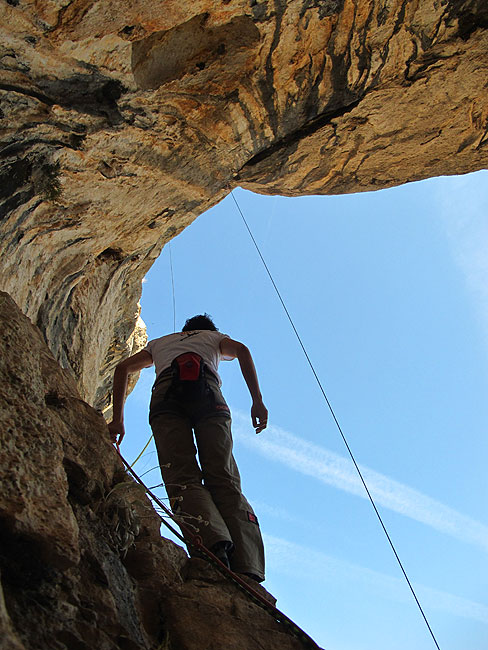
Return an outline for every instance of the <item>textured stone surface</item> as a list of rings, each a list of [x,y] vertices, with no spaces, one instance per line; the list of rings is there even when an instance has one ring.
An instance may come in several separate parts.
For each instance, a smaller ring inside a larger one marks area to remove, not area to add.
[[[165,243],[238,184],[259,192],[295,195],[364,191],[442,174],[464,173],[488,166],[488,111],[486,85],[488,66],[488,6],[485,0],[201,0],[186,3],[179,0],[46,0],[10,0],[1,2],[0,89],[0,181],[2,257],[0,284],[40,328],[61,365],[71,371],[84,398],[101,409],[109,403],[109,378],[116,360],[140,347],[134,331],[141,280]]]
[[[264,611],[254,605],[203,560],[191,559],[187,566],[185,574],[185,582],[175,589],[164,601],[168,614],[168,628],[176,646],[190,650],[242,650],[244,638],[246,650],[261,650],[262,648],[299,650],[304,647],[299,640],[292,637]],[[266,593],[262,587],[256,587]]]
[[[109,438],[104,418],[80,398],[71,374],[60,368],[47,347],[39,330],[24,316],[7,294],[0,292],[0,486],[0,650],[218,650],[297,649],[305,647],[287,632],[267,613],[249,601],[203,560],[189,560],[183,549],[160,536],[160,520],[139,486],[126,476]]]

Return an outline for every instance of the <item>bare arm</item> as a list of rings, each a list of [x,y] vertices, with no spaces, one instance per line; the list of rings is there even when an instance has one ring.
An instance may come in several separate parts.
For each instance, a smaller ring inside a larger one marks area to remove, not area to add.
[[[252,398],[251,416],[253,425],[258,434],[267,427],[268,412],[263,402],[256,371],[250,351],[244,344],[229,338],[223,338],[220,344],[220,349],[222,354],[229,359],[237,358],[239,362],[242,373]]]
[[[120,444],[125,434],[124,421],[124,406],[126,395],[129,374],[140,371],[142,369],[151,366],[153,363],[152,357],[149,352],[144,350],[126,359],[117,365],[114,373],[113,392],[113,414],[112,421],[108,426],[111,436],[112,442],[117,442],[117,435],[119,436],[118,443]]]

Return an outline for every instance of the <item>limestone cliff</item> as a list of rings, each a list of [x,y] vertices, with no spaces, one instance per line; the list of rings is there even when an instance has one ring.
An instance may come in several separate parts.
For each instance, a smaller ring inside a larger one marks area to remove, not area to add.
[[[83,398],[100,409],[108,404],[108,380],[115,361],[138,347],[134,337],[141,280],[167,241],[238,184],[258,192],[294,195],[365,191],[441,174],[465,173],[488,166],[488,111],[486,85],[488,66],[488,6],[485,0],[165,0],[1,0],[0,115],[1,285],[39,327],[60,364],[71,372]]]
[[[0,415],[0,649],[5,650],[240,650],[303,650],[304,646],[265,611],[247,599],[203,560],[189,559],[183,549],[160,536],[160,521],[141,489],[126,476],[109,440],[105,419],[80,398],[73,378],[57,364],[38,329],[23,315],[9,296],[0,292],[0,398],[2,405]]]

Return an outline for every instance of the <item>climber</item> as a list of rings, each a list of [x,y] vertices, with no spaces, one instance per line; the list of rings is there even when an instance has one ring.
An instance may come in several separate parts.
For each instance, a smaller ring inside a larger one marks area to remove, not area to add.
[[[173,513],[187,525],[198,526],[204,545],[235,572],[244,574],[259,582],[264,581],[264,549],[257,517],[242,493],[239,472],[232,453],[231,419],[230,412],[220,390],[221,381],[217,371],[220,359],[231,360],[237,358],[252,398],[251,419],[257,434],[267,427],[268,412],[262,400],[255,368],[250,352],[246,346],[219,332],[209,316],[205,314],[188,319],[182,331],[151,340],[145,349],[118,364],[114,374],[113,397],[113,421],[108,425],[112,442],[121,442],[125,434],[123,418],[123,409],[129,374],[154,365],[157,377],[152,389],[149,419],[154,436],[162,475]],[[200,467],[196,458],[197,448]]]

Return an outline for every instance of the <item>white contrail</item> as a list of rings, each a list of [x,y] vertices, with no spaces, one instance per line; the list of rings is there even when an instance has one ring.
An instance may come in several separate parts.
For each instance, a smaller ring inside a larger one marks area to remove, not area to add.
[[[488,208],[488,172],[484,170],[473,174],[449,178],[450,192],[442,191],[442,179],[438,179],[436,197],[440,210],[442,223],[446,231],[453,257],[463,274],[468,289],[473,299],[474,307],[480,319],[481,326],[485,333],[485,341],[488,346],[488,257],[486,253],[488,244],[488,225],[486,217]],[[485,178],[484,187],[480,182],[480,178]],[[452,191],[457,186],[462,192]],[[464,198],[469,194],[469,202]]]
[[[411,599],[410,592],[402,580],[376,571],[352,564],[277,537],[269,535],[263,535],[267,551],[267,560],[269,568],[278,573],[283,573],[291,576],[296,579],[305,576],[311,580],[317,580],[322,584],[338,576],[342,582],[347,581],[351,582],[355,591],[362,584],[379,592],[382,597],[400,602],[406,602]],[[424,606],[433,609],[480,622],[488,625],[488,606],[441,591],[436,590],[420,585],[415,585],[416,591]]]
[[[272,460],[280,463],[331,486],[357,496],[367,498],[366,493],[350,460],[315,444],[306,441],[278,427],[271,425],[260,436],[256,436],[249,424],[249,416],[234,408],[233,415],[235,437],[248,447]],[[376,503],[431,527],[443,533],[488,551],[488,527],[423,494],[418,491],[366,467],[360,466],[361,471]]]

